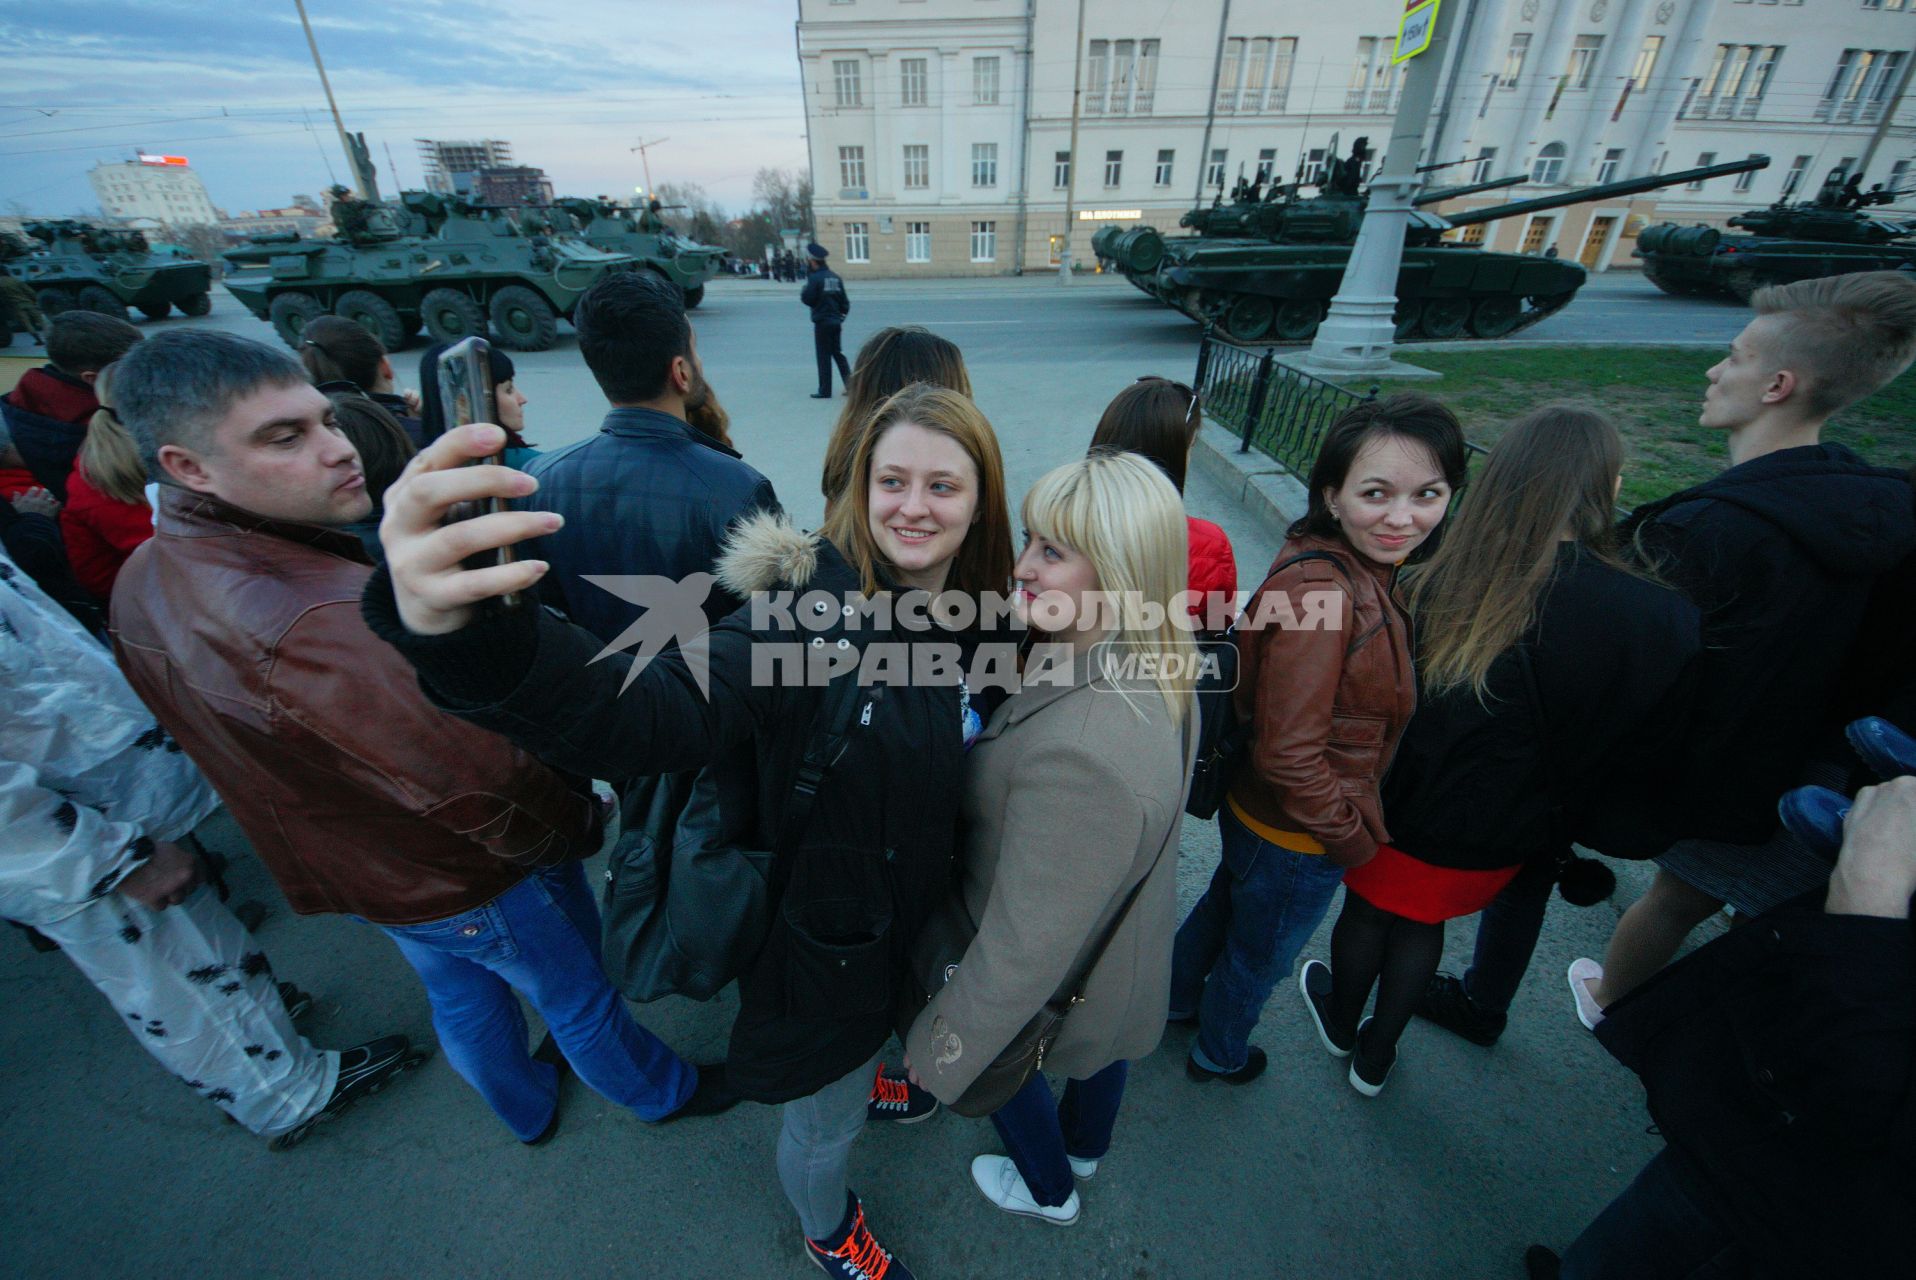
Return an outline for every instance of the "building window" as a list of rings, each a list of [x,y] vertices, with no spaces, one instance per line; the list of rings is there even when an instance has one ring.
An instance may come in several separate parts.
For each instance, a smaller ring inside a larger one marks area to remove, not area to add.
[[[1631,74],[1631,84],[1633,92],[1642,92],[1647,90],[1650,80],[1659,59],[1664,36],[1648,35],[1644,39]]]
[[[1504,66],[1497,82],[1498,88],[1507,90],[1515,88],[1519,81],[1531,41],[1531,34],[1527,32],[1513,33],[1506,55]]]
[[[1781,196],[1786,199],[1795,193],[1801,183],[1805,171],[1812,158],[1806,154],[1796,156],[1786,174],[1781,191]]]
[[[930,222],[914,221],[906,223],[906,262],[911,263],[928,263],[931,259],[931,226]]]
[[[1071,169],[1071,153],[1067,151],[1056,151],[1054,155],[1054,189],[1065,189],[1070,185]]]
[[[1906,55],[1900,51],[1845,49],[1839,60],[1838,65],[1814,113],[1817,120],[1853,121],[1860,119],[1872,123],[1880,118]]]
[[[1618,148],[1607,149],[1597,171],[1596,182],[1601,185],[1616,180],[1625,149]]]
[[[838,152],[841,174],[841,187],[847,189],[864,189],[866,184],[864,148],[860,146],[840,146]]]
[[[1110,114],[1125,114],[1129,113],[1134,71],[1136,41],[1131,40],[1118,40],[1113,43],[1109,110]]]
[[[833,68],[836,97],[836,105],[841,108],[854,108],[862,106],[859,63],[855,60],[833,60]]]
[[[1712,151],[1700,153],[1697,159],[1695,167],[1701,168],[1716,164],[1717,154]],[[1706,180],[1696,180],[1686,183],[1685,190],[1698,193],[1704,189]]]
[[[1160,149],[1157,154],[1153,185],[1161,187],[1169,187],[1173,181],[1174,149]]]
[[[1226,176],[1227,150],[1221,148],[1211,150],[1206,176],[1206,186],[1222,188]]]
[[[907,58],[900,61],[901,83],[901,106],[920,107],[927,105],[927,58]]]
[[[1134,112],[1141,115],[1150,114],[1153,108],[1160,42],[1156,38],[1139,41],[1133,105]]]
[[[1243,78],[1243,89],[1239,108],[1245,113],[1254,113],[1263,109],[1271,62],[1272,38],[1262,37],[1250,40]]]
[[[997,143],[976,143],[971,148],[972,182],[973,187],[995,187],[997,183],[998,148]]]
[[[1275,170],[1276,148],[1266,148],[1259,151],[1256,172],[1256,181],[1261,183],[1271,181]]]
[[[1083,114],[1099,114],[1103,113],[1107,87],[1109,42],[1105,40],[1091,40],[1089,44],[1086,72],[1086,81],[1083,87],[1082,110]]]
[[[973,221],[971,225],[970,248],[972,262],[990,262],[995,261],[996,238],[995,221]]]
[[[1737,175],[1733,188],[1736,192],[1743,193],[1751,190],[1756,171],[1749,170]],[[1752,153],[1749,158],[1754,159],[1758,158],[1758,153]]]
[[[1000,100],[1000,60],[997,56],[973,58],[973,101],[975,105],[997,105]]]
[[[910,189],[925,189],[929,187],[929,144],[904,145],[903,152],[903,187]]]
[[[1604,37],[1600,35],[1583,35],[1576,37],[1565,72],[1565,87],[1574,90],[1582,90],[1588,88]]]
[[[1555,142],[1543,146],[1533,166],[1531,182],[1538,185],[1553,185],[1560,182],[1565,162],[1566,148],[1563,143]]]
[[[1119,150],[1108,150],[1105,155],[1104,174],[1104,186],[1108,188],[1116,187],[1120,184],[1123,152]]]
[[[848,263],[869,263],[869,239],[868,224],[863,222],[847,222],[845,232],[845,256]]]
[[[1274,40],[1272,67],[1265,107],[1269,111],[1281,111],[1285,109],[1295,61],[1297,42],[1295,37],[1284,37]]]
[[[1885,186],[1888,191],[1899,193],[1908,177],[1912,162],[1906,159],[1897,161],[1893,165],[1888,179]]]
[[[1398,69],[1391,61],[1396,39],[1391,36],[1359,37],[1351,79],[1347,92],[1346,109],[1351,111],[1386,112],[1392,109]]]
[[[1239,93],[1239,84],[1246,40],[1242,38],[1230,38],[1225,43],[1225,49],[1219,71],[1216,105],[1216,110],[1221,113],[1230,113],[1235,111]]]
[[[1486,182],[1493,176],[1492,169],[1497,152],[1497,148],[1483,147],[1479,152],[1474,162],[1471,182]]]

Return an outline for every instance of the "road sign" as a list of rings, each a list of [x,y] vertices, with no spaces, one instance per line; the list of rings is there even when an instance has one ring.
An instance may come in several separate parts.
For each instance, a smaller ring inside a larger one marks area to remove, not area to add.
[[[1408,8],[1401,21],[1395,53],[1392,58],[1392,64],[1400,64],[1425,51],[1431,43],[1440,0],[1430,0]]]

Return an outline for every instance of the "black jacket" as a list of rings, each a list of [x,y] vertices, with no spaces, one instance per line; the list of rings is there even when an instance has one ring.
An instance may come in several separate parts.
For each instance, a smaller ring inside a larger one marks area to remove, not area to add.
[[[740,1009],[732,1031],[727,1078],[746,1097],[769,1104],[807,1096],[867,1062],[891,1034],[895,975],[955,872],[963,750],[959,688],[891,683],[823,786],[794,856],[774,869],[773,890],[781,895],[764,949],[740,983]],[[602,778],[651,774],[706,765],[728,746],[750,745],[755,763],[749,814],[751,848],[772,849],[824,691],[817,685],[754,678],[754,664],[777,647],[786,652],[903,640],[910,645],[951,643],[942,632],[852,631],[826,606],[834,626],[815,633],[790,614],[754,630],[749,604],[711,631],[709,699],[680,655],[651,661],[623,694],[627,659],[592,660],[601,647],[595,637],[543,610],[504,611],[448,636],[413,637],[396,624],[389,582],[381,572],[368,588],[367,620],[417,666],[429,697],[457,715],[502,733],[555,766]],[[743,526],[721,566],[726,582],[738,593],[773,584],[841,596],[856,589],[856,574],[830,545],[763,516]],[[729,818],[748,812],[726,800],[720,806]]]
[[[1907,1275],[1916,1239],[1916,936],[1909,921],[1823,914],[1818,892],[1732,930],[1670,967],[1609,1008],[1596,1034],[1608,1051],[1642,1078],[1657,1128],[1714,1215],[1732,1225],[1748,1252],[1772,1273],[1796,1277]]]
[[[1778,451],[1730,468],[1711,480],[1635,512],[1622,531],[1635,539],[1649,563],[1702,609],[1704,646],[1694,723],[1670,776],[1671,790],[1685,793],[1684,820],[1671,834],[1757,844],[1774,832],[1776,796],[1796,784],[1809,752],[1835,712],[1833,697],[1841,668],[1857,636],[1874,581],[1916,549],[1916,509],[1904,474],[1868,465],[1841,445],[1825,444]]]
[[[828,268],[821,266],[810,274],[801,291],[800,301],[810,309],[812,322],[816,325],[840,325],[848,315],[851,305],[841,279]]]
[[[1608,822],[1617,790],[1625,788],[1637,762],[1661,759],[1679,735],[1690,701],[1700,643],[1698,611],[1677,592],[1606,565],[1575,543],[1564,543],[1530,632],[1492,663],[1485,700],[1468,686],[1424,697],[1409,725],[1381,793],[1393,846],[1435,866],[1484,871],[1521,864],[1536,855],[1559,852],[1573,836],[1605,852],[1648,857],[1665,847],[1639,848]]]

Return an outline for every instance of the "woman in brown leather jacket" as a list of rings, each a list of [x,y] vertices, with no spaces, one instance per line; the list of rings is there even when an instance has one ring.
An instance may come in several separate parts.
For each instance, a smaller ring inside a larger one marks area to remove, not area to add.
[[[1310,475],[1308,505],[1239,623],[1238,715],[1251,725],[1251,745],[1219,814],[1223,856],[1212,883],[1177,933],[1169,1017],[1200,1028],[1186,1070],[1194,1082],[1247,1083],[1265,1070],[1266,1054],[1247,1042],[1264,1005],[1324,917],[1345,869],[1366,862],[1387,838],[1378,802],[1378,786],[1417,700],[1407,619],[1391,593],[1397,568],[1431,536],[1465,478],[1467,457],[1460,425],[1441,403],[1413,392],[1357,405],[1328,430]]]

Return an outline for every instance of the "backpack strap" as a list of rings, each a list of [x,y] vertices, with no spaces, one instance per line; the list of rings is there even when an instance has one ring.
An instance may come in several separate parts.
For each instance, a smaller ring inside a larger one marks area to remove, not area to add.
[[[864,690],[855,673],[829,682],[813,722],[812,731],[799,765],[773,853],[782,861],[795,848],[811,818],[822,784],[849,748],[854,731],[869,726],[874,710],[884,695],[883,685]]]

